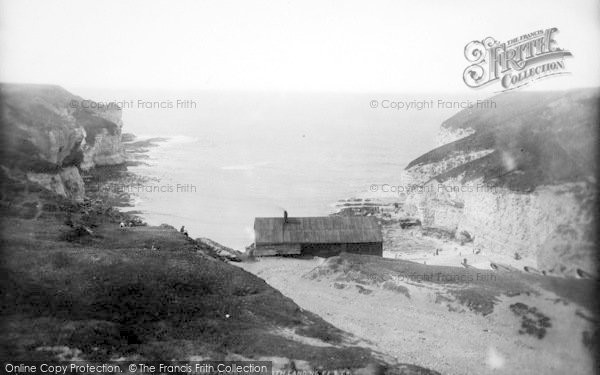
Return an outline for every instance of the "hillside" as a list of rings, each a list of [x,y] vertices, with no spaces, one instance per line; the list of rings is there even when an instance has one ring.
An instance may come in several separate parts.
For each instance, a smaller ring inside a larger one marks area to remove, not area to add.
[[[403,175],[408,183],[426,187],[425,191],[409,194],[406,200],[405,208],[409,215],[416,216],[425,228],[442,230],[454,237],[466,232],[473,241],[475,249],[494,257],[516,257],[548,274],[574,277],[582,273],[597,275],[598,255],[596,245],[595,214],[597,210],[596,162],[598,139],[598,106],[600,95],[599,89],[582,89],[562,92],[508,92],[492,97],[497,107],[490,109],[465,109],[443,123],[439,135],[441,145],[409,163]]]
[[[33,357],[50,360],[65,354],[91,362],[103,362],[120,358],[155,360],[229,359],[277,357],[287,367],[295,360],[298,366],[333,368],[361,368],[370,363],[385,363],[369,350],[352,345],[350,336],[297,305],[257,277],[212,257],[209,251],[172,228],[139,226],[121,229],[114,218],[100,214],[86,220],[86,226],[92,228],[93,236],[74,232],[72,227],[57,220],[62,214],[45,212],[35,220],[2,216],[2,309],[3,333],[1,342],[2,358],[19,362]],[[293,332],[292,338],[279,332]],[[309,345],[314,341],[326,347]]]
[[[491,98],[496,104],[495,108],[480,109],[476,108],[463,110],[443,123],[439,132],[448,134],[468,132],[472,134],[443,145],[408,163],[407,170],[414,170],[449,161],[452,157],[490,150],[490,154],[456,165],[450,164],[427,177],[440,181],[460,177],[463,182],[482,179],[484,183],[517,191],[531,191],[538,186],[568,182],[595,182],[598,122],[598,104],[600,100],[600,92],[597,88],[564,92],[513,92],[500,94]]]

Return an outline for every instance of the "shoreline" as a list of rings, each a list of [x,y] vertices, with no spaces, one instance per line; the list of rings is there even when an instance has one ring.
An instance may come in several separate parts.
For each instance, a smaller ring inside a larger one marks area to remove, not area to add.
[[[150,165],[145,162],[149,157],[148,155],[150,148],[159,147],[161,142],[166,142],[169,138],[163,137],[152,137],[145,139],[139,139],[133,134],[129,133],[125,133],[121,136],[125,139],[122,143],[125,155],[125,162],[121,164],[100,166],[97,166],[82,174],[86,189],[86,194],[95,199],[101,199],[109,205],[117,209],[122,213],[134,216],[144,220],[144,212],[136,209],[136,202],[140,198],[130,189],[134,186],[140,186],[153,180],[151,177],[131,171],[130,168],[142,165]]]
[[[499,254],[492,254],[475,248],[471,242],[462,242],[447,233],[431,228],[423,228],[419,226],[403,228],[399,225],[402,220],[412,222],[416,220],[403,212],[404,199],[399,196],[391,197],[387,194],[376,194],[372,192],[364,192],[351,197],[342,198],[329,205],[329,215],[372,215],[378,217],[381,224],[384,238],[383,258],[407,260],[428,265],[448,266],[460,268],[471,267],[482,270],[496,270],[507,272],[514,271],[526,273],[541,274],[536,268],[535,260],[529,258],[517,259]],[[149,158],[148,154],[151,148],[160,147],[162,143],[169,141],[170,137],[146,137],[141,139],[131,133],[126,133],[124,145],[127,157],[123,165],[108,167],[109,171],[102,178],[114,177],[117,185],[125,181],[127,185],[138,184],[150,181],[152,178],[128,170],[129,166],[149,165],[143,161]],[[144,220],[144,211],[135,210],[136,195],[132,193],[123,193],[120,200],[112,201],[124,213],[136,216]],[[215,243],[227,253],[236,254],[244,253],[251,244],[238,251],[203,237],[203,239]],[[117,170],[116,176],[112,176],[111,167]],[[126,211],[127,207],[134,210]]]

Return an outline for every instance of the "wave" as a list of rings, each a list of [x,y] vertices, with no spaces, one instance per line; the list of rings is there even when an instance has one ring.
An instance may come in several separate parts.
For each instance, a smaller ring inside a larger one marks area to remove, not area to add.
[[[164,143],[171,144],[177,144],[194,143],[201,142],[200,138],[186,135],[174,135],[154,134],[139,134],[141,135],[135,134],[135,141],[141,141],[155,139],[162,139]]]
[[[177,135],[168,137],[168,143],[174,144],[178,144],[195,143],[199,142],[201,140],[197,137],[195,137],[183,135]]]
[[[268,165],[271,162],[264,161],[263,162],[259,162],[255,163],[238,165],[233,165],[221,167],[222,170],[246,170],[244,171],[252,170],[256,169],[256,168]]]

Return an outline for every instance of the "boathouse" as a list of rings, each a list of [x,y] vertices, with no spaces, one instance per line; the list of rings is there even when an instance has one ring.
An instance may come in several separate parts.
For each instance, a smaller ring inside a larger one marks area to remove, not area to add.
[[[255,242],[254,256],[291,255],[313,255],[326,257],[336,255],[342,252],[355,253],[382,256],[383,240],[380,226],[376,218],[371,216],[338,216],[316,217],[288,217],[286,211],[283,217],[257,217],[254,222]]]

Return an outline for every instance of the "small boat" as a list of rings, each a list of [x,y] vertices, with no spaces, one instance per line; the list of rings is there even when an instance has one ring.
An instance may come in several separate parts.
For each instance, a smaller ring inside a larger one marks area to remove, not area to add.
[[[579,279],[580,278],[587,279],[591,279],[594,277],[589,273],[580,269],[576,269],[576,273]]]
[[[528,266],[524,266],[524,270],[529,273],[532,273],[542,275],[542,272],[533,267]]]
[[[490,262],[490,266],[493,270],[501,272],[509,272],[518,271],[518,269],[509,265],[507,265],[499,263],[494,263]]]

